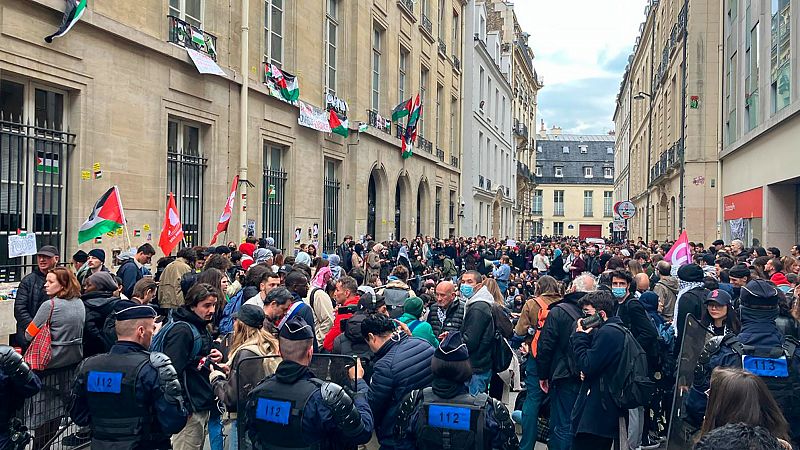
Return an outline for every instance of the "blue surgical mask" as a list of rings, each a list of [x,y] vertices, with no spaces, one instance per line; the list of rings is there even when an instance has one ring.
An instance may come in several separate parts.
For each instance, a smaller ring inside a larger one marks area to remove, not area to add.
[[[460,285],[460,291],[462,295],[466,298],[471,298],[474,294],[474,287],[470,285],[465,284],[461,284],[463,285]]]
[[[627,288],[623,287],[612,287],[612,293],[614,297],[620,299],[625,297],[627,293]]]

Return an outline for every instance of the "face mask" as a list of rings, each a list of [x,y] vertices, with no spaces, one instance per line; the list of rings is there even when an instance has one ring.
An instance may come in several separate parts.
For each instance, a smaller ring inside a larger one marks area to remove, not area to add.
[[[614,297],[620,299],[620,298],[624,298],[627,292],[627,289],[623,287],[612,287],[612,293]]]
[[[471,298],[474,294],[474,290],[473,286],[464,284],[463,283],[460,287],[460,291],[464,297],[469,298]]]

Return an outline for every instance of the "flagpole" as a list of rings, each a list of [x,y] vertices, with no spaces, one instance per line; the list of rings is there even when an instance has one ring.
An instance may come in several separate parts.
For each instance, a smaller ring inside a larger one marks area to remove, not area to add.
[[[122,214],[124,231],[127,239],[129,250],[132,246],[132,245],[127,225],[127,219],[124,212],[124,209],[121,198],[121,193],[118,186],[114,184],[114,188],[116,192],[117,196],[119,200],[119,207]]]
[[[129,231],[127,225],[127,220],[126,222],[123,226],[127,240],[128,244],[128,249],[133,248],[129,233]]]

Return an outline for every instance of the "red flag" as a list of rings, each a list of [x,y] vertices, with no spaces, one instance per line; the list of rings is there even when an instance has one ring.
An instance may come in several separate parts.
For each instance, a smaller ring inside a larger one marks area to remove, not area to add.
[[[165,255],[169,255],[172,251],[183,239],[184,235],[180,218],[176,205],[173,193],[170,191],[168,205],[164,223],[159,242],[159,246],[164,254]]]
[[[227,231],[233,209],[239,177],[237,174],[233,180],[231,190],[223,211],[219,219],[216,232],[213,235],[209,245],[214,245],[219,234],[225,231]]]
[[[691,263],[691,258],[690,249],[688,243],[688,237],[686,231],[684,230],[665,256],[665,260],[671,263],[675,267]]]

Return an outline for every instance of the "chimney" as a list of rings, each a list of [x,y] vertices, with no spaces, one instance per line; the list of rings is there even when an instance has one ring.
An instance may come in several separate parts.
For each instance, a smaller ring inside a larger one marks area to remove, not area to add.
[[[606,133],[610,136],[615,136],[615,130],[611,130]]]
[[[555,136],[560,136],[562,131],[562,128],[555,125],[551,128],[550,134],[551,134]]]

